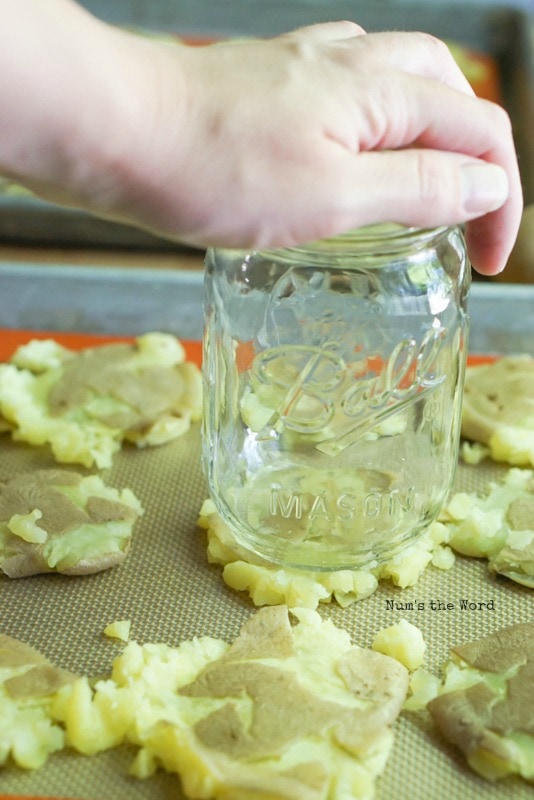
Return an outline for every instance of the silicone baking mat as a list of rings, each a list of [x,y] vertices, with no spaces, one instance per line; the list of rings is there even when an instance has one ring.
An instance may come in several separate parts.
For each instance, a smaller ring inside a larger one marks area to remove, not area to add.
[[[47,574],[15,581],[0,576],[0,631],[32,644],[60,666],[89,675],[107,673],[123,645],[103,636],[103,629],[111,621],[128,618],[132,621],[131,637],[140,642],[165,642],[174,646],[195,636],[208,635],[232,641],[254,609],[248,596],[231,591],[222,580],[220,567],[206,563],[205,534],[196,527],[198,512],[207,492],[200,462],[200,432],[198,424],[179,440],[157,449],[124,449],[103,477],[114,486],[130,486],[145,506],[145,514],[138,524],[129,556],[121,566],[97,575],[73,578]],[[503,578],[489,576],[484,560],[458,558],[454,568],[446,573],[429,567],[416,586],[403,591],[384,583],[372,596],[344,610],[333,604],[320,607],[319,612],[350,632],[355,642],[368,647],[376,631],[404,617],[420,627],[427,643],[426,668],[438,673],[450,646],[532,617],[532,592]],[[515,778],[491,785],[471,772],[455,748],[447,744],[433,727],[426,712],[403,714],[396,724],[394,749],[377,787],[377,800],[525,800],[533,796],[533,788]],[[127,774],[135,750],[126,746],[89,758],[67,751],[52,756],[44,768],[31,773],[9,766],[0,770],[0,794],[40,797],[58,796],[94,800],[184,800],[178,776],[161,772],[142,782]],[[7,435],[0,438],[0,478],[53,464],[48,451],[13,443]],[[476,467],[458,466],[456,489],[480,491],[505,471],[501,466],[485,464]],[[36,334],[0,333],[1,357],[7,358],[16,344]],[[60,335],[59,340],[71,347],[88,345],[103,338]],[[493,602],[494,610],[461,610],[461,600]],[[402,604],[417,600],[425,604],[422,612],[391,608],[391,602]],[[199,343],[186,343],[189,359],[200,360]],[[431,600],[453,604],[450,610],[432,610]]]

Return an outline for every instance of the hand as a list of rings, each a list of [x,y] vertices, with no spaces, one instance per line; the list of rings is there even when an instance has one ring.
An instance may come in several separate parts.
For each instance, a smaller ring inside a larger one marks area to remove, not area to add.
[[[491,275],[503,269],[516,237],[522,206],[521,189],[509,118],[501,107],[475,97],[444,43],[422,33],[366,33],[350,21],[313,26],[271,40],[225,43],[204,47],[174,46],[109,27],[69,0],[0,0],[0,74],[9,78],[0,83],[0,171],[49,199],[82,207],[104,217],[126,221],[196,246],[260,247],[287,246],[338,233],[363,225],[388,221],[423,227],[466,222],[468,249],[474,267]]]
[[[126,215],[197,245],[213,244],[234,247],[285,246],[330,235],[362,225],[390,221],[421,227],[467,222],[467,242],[472,263],[480,272],[492,274],[502,269],[515,239],[522,206],[520,182],[509,120],[503,108],[476,98],[445,45],[426,34],[382,33],[365,35],[360,27],[347,22],[314,26],[267,41],[221,44],[205,48],[177,48],[158,53],[157,70],[159,75],[158,116],[145,150],[154,188],[137,203],[128,205]]]

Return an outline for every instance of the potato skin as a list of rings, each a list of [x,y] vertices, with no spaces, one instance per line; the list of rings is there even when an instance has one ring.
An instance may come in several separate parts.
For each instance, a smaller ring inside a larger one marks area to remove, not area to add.
[[[516,773],[529,782],[534,782],[532,755],[534,747],[534,697],[532,693],[532,682],[534,675],[534,621],[508,626],[482,638],[452,648],[452,662],[455,690],[447,691],[445,686],[441,693],[429,702],[427,707],[437,726],[448,741],[456,745],[464,754],[471,767],[488,780],[495,780]]]
[[[69,469],[34,470],[0,483],[0,569],[10,578],[15,579],[54,572],[71,576],[88,575],[111,568],[121,563],[128,554],[135,524],[143,510],[135,495],[128,489],[122,491],[106,486],[101,478],[95,475],[85,477]]]

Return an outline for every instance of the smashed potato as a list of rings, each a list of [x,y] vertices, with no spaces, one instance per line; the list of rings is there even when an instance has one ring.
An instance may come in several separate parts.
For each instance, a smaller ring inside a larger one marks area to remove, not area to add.
[[[17,765],[26,769],[36,769],[42,766],[51,754],[62,749],[65,743],[64,729],[52,717],[52,706],[54,698],[62,687],[76,680],[78,676],[56,667],[37,651],[13,638],[0,634],[0,718],[2,722],[0,729],[0,767],[10,759]]]
[[[64,745],[90,756],[126,741],[139,747],[131,772],[139,778],[147,778],[159,767],[178,774],[185,794],[191,798],[246,800],[365,800],[374,796],[374,783],[384,768],[393,742],[392,726],[402,708],[408,685],[408,672],[399,662],[385,655],[353,645],[348,634],[308,609],[296,609],[291,612],[297,623],[292,626],[286,606],[264,608],[249,619],[232,645],[209,637],[187,641],[175,649],[163,644],[128,644],[114,663],[111,678],[99,680],[93,687],[85,677],[68,681],[58,687],[44,709],[50,753]]]
[[[126,643],[129,640],[131,627],[131,620],[118,620],[108,624],[104,630],[104,635],[112,639],[116,639]]]
[[[447,545],[448,532],[445,526],[434,522],[419,539],[386,562],[374,568],[317,572],[282,567],[271,563],[239,545],[236,541],[230,529],[223,521],[211,500],[206,500],[202,506],[198,523],[200,528],[206,530],[208,542],[207,555],[209,562],[223,565],[223,579],[233,590],[247,591],[256,606],[284,604],[314,609],[321,603],[327,603],[334,600],[343,608],[369,596],[377,589],[380,580],[389,580],[395,585],[403,588],[414,585],[429,564],[446,571],[454,565],[454,554]]]
[[[421,666],[424,660],[426,645],[422,633],[419,628],[404,618],[393,625],[379,631],[373,638],[372,649],[396,659],[412,672]]]
[[[128,551],[135,522],[143,512],[140,502],[129,489],[117,490],[108,486],[96,475],[84,477],[70,470],[38,470],[0,482],[0,568],[9,578],[19,578],[41,573],[56,572],[68,575],[80,575],[98,572],[116,565],[124,559]]]
[[[141,446],[162,444],[183,434],[193,421],[201,418],[201,372],[194,363],[185,361],[185,351],[175,336],[159,333],[150,333],[139,337],[132,344],[114,343],[74,352],[51,340],[33,341],[17,350],[9,363],[0,365],[0,415],[10,427],[13,439],[39,446],[49,443],[56,461],[105,468],[111,465],[113,456],[125,440]]]
[[[503,357],[491,364],[468,367],[466,374],[462,412],[462,436],[488,447],[491,458],[517,466],[534,466],[534,358],[527,355]]]
[[[534,696],[532,690],[534,679],[534,621],[510,626],[478,640],[452,648],[451,660],[446,667],[445,680],[438,696],[429,702],[428,708],[435,722],[446,738],[460,748],[472,769],[488,780],[496,780],[515,773],[530,782],[534,782]]]
[[[511,468],[500,483],[491,483],[488,494],[484,497],[468,493],[455,493],[443,511],[440,517],[449,530],[449,544],[462,555],[487,558],[489,569],[528,587],[534,588],[534,471]]]
[[[299,623],[291,628],[285,607],[263,608],[247,623],[235,643],[214,660],[208,660],[177,687],[176,698],[152,716],[152,730],[142,731],[143,746],[137,768],[155,762],[181,774],[185,794],[197,797],[201,785],[204,798],[260,798],[296,800],[372,797],[374,780],[384,767],[393,741],[391,725],[399,713],[407,690],[407,672],[400,664],[385,656],[351,645],[348,635],[310,610],[298,609],[293,612]]]

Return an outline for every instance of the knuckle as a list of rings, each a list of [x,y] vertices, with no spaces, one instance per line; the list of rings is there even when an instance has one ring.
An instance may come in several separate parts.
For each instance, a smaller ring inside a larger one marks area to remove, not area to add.
[[[448,46],[443,40],[434,35],[424,31],[414,32],[414,36],[419,38],[423,44],[425,44],[428,48],[432,50],[435,56],[445,58],[452,57]]]
[[[512,123],[508,113],[501,105],[488,101],[486,101],[493,118],[493,123],[499,131],[502,131],[507,134],[511,134],[512,130]]]
[[[449,74],[453,70],[461,71],[459,66],[448,44],[443,40],[432,34],[425,32],[416,32],[415,36],[418,37],[427,50],[429,59],[436,64],[441,65],[441,69],[444,74]]]
[[[415,34],[419,36],[431,46],[444,50],[447,49],[443,41],[435,35],[424,31],[420,31]]]
[[[353,20],[341,20],[337,23],[340,27],[344,29],[348,37],[354,36],[358,36],[365,32],[363,28]]]
[[[421,200],[425,205],[434,209],[439,209],[443,207],[444,199],[447,195],[447,174],[440,168],[439,163],[436,159],[432,158],[431,154],[424,151],[414,151],[413,154],[415,160],[414,171],[414,177],[418,194]]]

